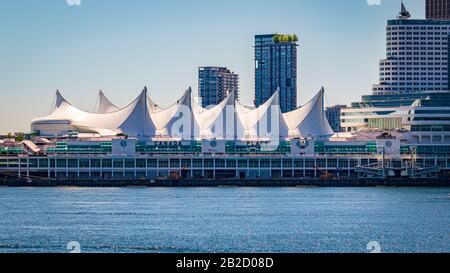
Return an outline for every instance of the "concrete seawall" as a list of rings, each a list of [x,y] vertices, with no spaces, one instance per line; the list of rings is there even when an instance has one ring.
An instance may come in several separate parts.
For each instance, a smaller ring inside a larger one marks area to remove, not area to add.
[[[63,186],[88,187],[450,187],[450,179],[446,178],[434,179],[356,179],[331,180],[309,179],[289,179],[267,180],[198,180],[194,179],[178,180],[163,179],[159,180],[95,180],[38,180],[8,179],[0,180],[0,186],[15,187],[59,187]]]

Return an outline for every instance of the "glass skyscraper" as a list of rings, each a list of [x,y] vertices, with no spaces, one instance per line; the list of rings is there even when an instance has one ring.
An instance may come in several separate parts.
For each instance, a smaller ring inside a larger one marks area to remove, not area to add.
[[[239,97],[239,76],[225,67],[215,67],[210,66],[206,67],[199,67],[199,97],[201,101],[201,105],[205,108],[212,105],[216,105],[223,101],[224,97],[225,99],[229,93],[234,92],[236,99],[240,98]]]
[[[282,112],[288,112],[297,108],[297,43],[298,39],[296,35],[270,34],[266,35],[255,35],[255,104],[257,107],[263,104],[279,89],[280,93],[280,106]]]

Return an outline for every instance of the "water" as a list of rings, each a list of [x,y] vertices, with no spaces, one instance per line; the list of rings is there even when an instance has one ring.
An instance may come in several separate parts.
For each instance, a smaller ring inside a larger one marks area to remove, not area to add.
[[[69,241],[78,241],[83,252],[242,252],[367,252],[367,244],[372,240],[380,243],[382,252],[450,252],[450,189],[346,188],[172,188],[0,188],[0,252],[69,252],[66,248]]]

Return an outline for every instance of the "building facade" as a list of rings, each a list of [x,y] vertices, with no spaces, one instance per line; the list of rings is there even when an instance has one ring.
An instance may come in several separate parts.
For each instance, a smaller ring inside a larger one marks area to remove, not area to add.
[[[386,50],[387,58],[380,61],[379,76],[379,83],[373,86],[373,95],[386,94],[392,94],[422,92],[444,91],[449,90],[449,78],[448,74],[449,66],[448,58],[449,52],[448,43],[450,31],[450,20],[420,20],[410,19],[410,13],[402,6],[402,10],[397,19],[388,21],[386,32]]]
[[[426,0],[426,18],[429,19],[441,19],[450,20],[450,1],[448,0]]]
[[[402,9],[397,20],[389,20],[387,28],[387,59],[380,61],[380,84],[374,85],[373,94],[362,97],[362,101],[353,103],[351,108],[343,109],[341,113],[341,124],[345,131],[408,131],[415,140],[420,143],[448,143],[450,139],[450,96],[448,78],[448,39],[450,32],[450,21],[440,20],[412,20],[410,15],[402,3]]]
[[[327,107],[325,111],[326,116],[330,125],[334,132],[343,132],[344,130],[341,126],[341,122],[340,118],[341,114],[341,110],[347,108],[347,106],[345,105],[334,105],[336,106]]]
[[[296,35],[290,35],[271,34],[267,35],[255,35],[255,104],[257,107],[265,103],[279,88],[280,96],[281,109],[283,113],[291,111],[297,108],[297,45],[298,39]]]
[[[324,179],[367,177],[367,173],[373,178],[401,177],[406,178],[423,178],[431,176],[444,177],[450,170],[450,145],[414,145],[402,144],[395,140],[362,141],[341,143],[331,142],[313,142],[307,144],[313,147],[310,154],[302,148],[299,153],[281,152],[277,154],[265,154],[249,152],[212,154],[203,154],[192,152],[181,153],[178,146],[166,153],[136,152],[131,155],[113,155],[109,150],[99,151],[83,149],[84,153],[52,152],[39,155],[28,155],[20,147],[4,156],[0,147],[0,181],[24,179],[29,183],[44,181],[70,181],[79,180],[89,185],[90,181],[102,182],[106,185],[113,181],[119,182],[134,180],[143,183],[154,183],[156,179],[167,182],[171,179],[184,180],[195,179],[196,183],[190,186],[213,185],[219,181],[235,179],[257,183],[264,187],[263,180],[289,179],[293,181],[305,179],[321,179],[325,185],[329,185]],[[411,150],[416,150],[416,158],[412,160]],[[383,150],[387,153],[384,164],[382,156]],[[96,142],[89,145],[96,147]],[[205,184],[198,184],[203,180]]]
[[[420,100],[429,99],[434,102],[441,104],[445,104],[445,106],[450,106],[449,96],[450,92],[444,91],[442,92],[417,92],[407,93],[389,94],[367,95],[362,95],[362,102],[353,102],[350,106],[355,108],[374,107],[392,107],[411,106],[415,101]]]
[[[210,67],[200,67],[198,77],[199,97],[201,101],[201,105],[205,108],[212,105],[217,105],[225,99],[229,93],[233,92],[236,98],[239,99],[239,76],[225,67]]]
[[[363,131],[407,131],[412,140],[418,143],[439,143],[441,144],[450,143],[450,93],[437,93],[426,99],[418,100],[409,106],[391,107],[368,107],[343,109],[341,113],[341,123],[347,132]]]

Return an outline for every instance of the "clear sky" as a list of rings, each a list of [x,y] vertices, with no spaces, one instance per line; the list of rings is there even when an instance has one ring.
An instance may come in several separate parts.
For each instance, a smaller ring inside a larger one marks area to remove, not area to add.
[[[361,95],[371,93],[371,86],[378,81],[378,61],[385,57],[385,20],[395,18],[400,9],[400,0],[379,0],[382,5],[368,5],[376,0],[149,0],[81,0],[81,5],[68,5],[79,0],[0,0],[0,133],[19,131],[29,131],[30,120],[35,117],[47,115],[50,111],[56,89],[60,89],[65,97],[73,104],[87,110],[93,110],[98,91],[102,89],[111,100],[119,106],[125,106],[137,96],[144,86],[148,86],[153,99],[163,106],[171,105],[190,85],[197,95],[197,67],[208,65],[226,66],[240,75],[241,89],[241,102],[251,104],[254,97],[254,77],[253,42],[255,34],[278,33],[296,33],[300,40],[298,70],[299,106],[309,100],[321,87],[325,87],[328,104],[347,104],[360,99]],[[404,0],[414,18],[424,18],[424,0]]]

